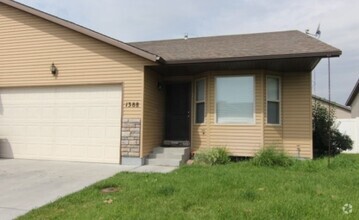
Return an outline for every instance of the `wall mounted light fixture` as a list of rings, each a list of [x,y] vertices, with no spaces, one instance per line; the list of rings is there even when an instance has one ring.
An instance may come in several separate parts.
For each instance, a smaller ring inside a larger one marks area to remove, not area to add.
[[[52,75],[56,76],[58,72],[58,70],[54,63],[53,62],[50,69],[52,74]]]

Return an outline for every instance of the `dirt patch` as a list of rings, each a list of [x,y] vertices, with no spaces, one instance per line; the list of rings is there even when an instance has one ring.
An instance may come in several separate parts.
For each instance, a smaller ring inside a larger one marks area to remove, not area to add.
[[[101,188],[101,193],[104,193],[105,194],[119,192],[120,190],[120,188],[118,187],[107,187],[102,189]]]

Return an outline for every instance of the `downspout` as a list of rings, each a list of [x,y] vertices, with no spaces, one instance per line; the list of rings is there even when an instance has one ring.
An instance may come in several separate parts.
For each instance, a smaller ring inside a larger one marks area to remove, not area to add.
[[[328,61],[328,101],[329,99],[328,107],[329,117],[331,114],[331,71],[330,54],[327,55]],[[330,166],[331,148],[331,127],[329,127],[328,130],[328,167]]]

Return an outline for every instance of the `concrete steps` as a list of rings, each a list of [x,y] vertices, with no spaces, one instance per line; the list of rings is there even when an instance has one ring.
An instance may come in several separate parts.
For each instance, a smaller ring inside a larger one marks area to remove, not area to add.
[[[152,153],[147,157],[145,162],[147,165],[166,166],[170,166],[177,167],[185,163],[190,157],[190,148],[188,147],[158,147],[154,149],[153,149]]]

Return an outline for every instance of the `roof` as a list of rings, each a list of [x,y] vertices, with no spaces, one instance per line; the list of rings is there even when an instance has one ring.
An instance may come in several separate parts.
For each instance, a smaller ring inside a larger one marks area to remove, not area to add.
[[[111,45],[129,52],[154,62],[160,60],[161,58],[154,54],[149,52],[144,51],[131,45],[107,36],[84,27],[66,20],[57,17],[46,13],[36,9],[14,1],[10,0],[0,0],[0,2],[6,5],[28,13],[41,18],[75,31],[93,38]]]
[[[171,64],[182,64],[231,61],[255,61],[294,58],[311,58],[336,57],[340,56],[342,52],[338,49],[318,40],[299,31],[289,31],[249,34],[207,37],[196,38],[153,41],[130,43],[125,43],[71,22],[46,13],[14,1],[10,0],[0,0],[1,3],[44,19],[116,47],[124,50],[149,60],[156,62]]]
[[[312,95],[313,99],[324,102],[329,104],[330,103],[332,104],[330,105],[336,106],[336,107],[341,109],[347,111],[351,112],[351,108],[335,102],[333,101],[329,101],[329,100],[322,97],[316,96],[317,95]]]
[[[354,87],[346,103],[347,106],[351,106],[352,103],[358,94],[359,92],[359,79],[358,79],[355,86]]]
[[[234,35],[195,38],[168,40],[141,42],[135,42],[130,44],[141,49],[161,56],[168,64],[185,63],[193,63],[221,61],[237,61],[250,60],[273,59],[292,58],[315,57],[336,57],[342,55],[340,50],[299,31],[289,31]]]

